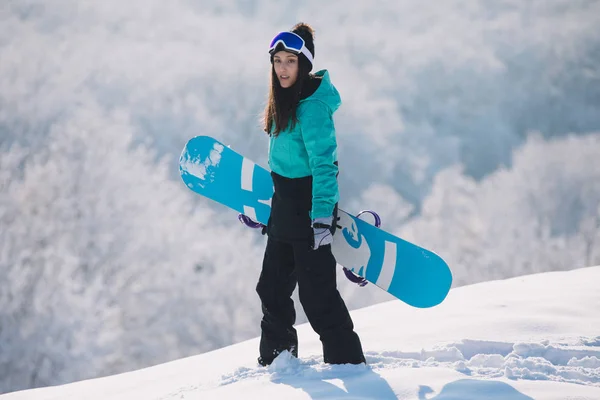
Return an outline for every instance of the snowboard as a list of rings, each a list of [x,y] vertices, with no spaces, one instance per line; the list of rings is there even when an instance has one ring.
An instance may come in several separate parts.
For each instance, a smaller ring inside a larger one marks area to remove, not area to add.
[[[435,306],[442,302],[448,294],[452,281],[452,274],[447,264],[433,252],[406,241],[344,211],[339,208],[338,217],[338,226],[332,245],[332,251],[338,264],[346,268],[413,307],[424,308]],[[189,189],[247,216],[256,221],[266,225],[269,218],[274,188],[270,172],[210,136],[197,136],[188,141],[182,152],[179,162],[179,167],[182,180]]]

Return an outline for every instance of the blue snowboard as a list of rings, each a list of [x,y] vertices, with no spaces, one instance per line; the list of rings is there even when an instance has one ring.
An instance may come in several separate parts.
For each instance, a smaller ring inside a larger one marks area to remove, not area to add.
[[[341,210],[338,223],[340,227],[334,236],[332,251],[338,263],[398,298],[411,306],[423,308],[435,306],[444,300],[451,286],[452,276],[449,267],[441,258],[432,252],[401,239]],[[271,209],[270,205],[274,190],[270,172],[209,136],[199,136],[190,140],[184,148],[180,158],[180,171],[182,179],[189,189],[242,213],[256,221],[267,224]]]

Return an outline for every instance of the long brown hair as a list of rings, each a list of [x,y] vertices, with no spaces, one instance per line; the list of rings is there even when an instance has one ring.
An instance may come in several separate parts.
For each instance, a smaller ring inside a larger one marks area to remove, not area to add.
[[[298,56],[298,74],[296,82],[290,88],[282,88],[272,63],[271,71],[270,89],[267,103],[264,114],[264,131],[271,135],[276,136],[287,128],[294,129],[297,119],[297,107],[302,95],[304,84],[308,77],[311,66],[307,59],[302,56]]]

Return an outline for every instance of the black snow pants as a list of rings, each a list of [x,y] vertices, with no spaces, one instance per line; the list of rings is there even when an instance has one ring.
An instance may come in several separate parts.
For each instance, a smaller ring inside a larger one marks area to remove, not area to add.
[[[365,361],[359,337],[354,331],[354,326],[346,306],[337,289],[336,282],[336,262],[329,245],[320,247],[316,250],[312,250],[307,242],[285,242],[269,237],[267,242],[262,269],[257,288],[262,304],[263,317],[261,323],[261,332],[259,364],[269,365],[280,352],[288,349],[294,356],[298,357],[298,338],[294,326],[296,315],[291,295],[298,283],[299,297],[310,324],[322,342],[324,362],[332,364],[358,364]]]
[[[365,361],[359,337],[354,331],[354,326],[346,306],[337,289],[336,280],[336,261],[329,245],[320,247],[316,250],[312,250],[313,232],[309,215],[312,204],[312,177],[296,178],[287,178],[272,172],[275,191],[273,196],[271,214],[267,228],[268,239],[263,261],[262,270],[256,289],[261,300],[263,315],[261,323],[261,334],[259,363],[268,366],[281,351],[288,350],[294,355],[298,357],[298,339],[294,325],[296,317],[294,306],[291,296],[297,284],[299,292],[299,298],[310,324],[322,342],[324,362],[334,364],[342,364],[347,363],[358,364]],[[337,205],[334,210],[334,217],[337,213]]]

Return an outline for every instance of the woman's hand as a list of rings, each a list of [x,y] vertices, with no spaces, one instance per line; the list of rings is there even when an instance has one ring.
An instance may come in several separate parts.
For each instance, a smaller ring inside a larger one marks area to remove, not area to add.
[[[333,237],[331,233],[331,229],[333,218],[332,216],[330,217],[325,217],[317,218],[312,221],[312,225],[314,236],[313,250],[317,250],[321,246],[329,245],[333,242]]]

